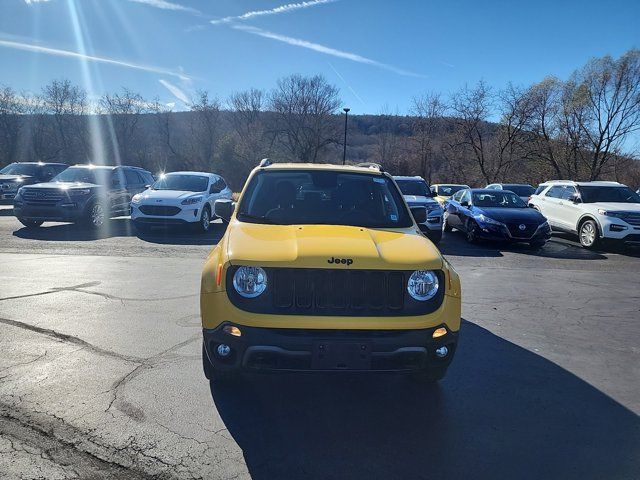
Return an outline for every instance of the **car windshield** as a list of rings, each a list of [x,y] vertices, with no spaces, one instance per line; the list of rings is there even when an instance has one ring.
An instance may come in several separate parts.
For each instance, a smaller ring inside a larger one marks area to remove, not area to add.
[[[396,184],[397,183],[403,195],[425,196],[430,196],[430,190],[428,186],[425,181],[419,180],[396,180]]]
[[[490,207],[513,208],[527,208],[527,206],[518,195],[509,191],[497,191],[485,192],[472,192],[472,202],[475,207]]]
[[[532,186],[528,185],[517,185],[509,184],[507,185],[503,185],[503,189],[510,191],[521,197],[526,197],[530,196],[534,194],[535,190]]]
[[[36,164],[13,163],[6,166],[0,170],[0,174],[11,175],[17,175],[36,176],[38,172],[39,166]]]
[[[52,182],[89,183],[99,185],[108,185],[110,182],[112,170],[111,168],[91,167],[70,167],[62,172],[52,179]]]
[[[167,174],[154,183],[152,187],[153,190],[169,190],[195,192],[203,192],[207,190],[208,182],[208,177],[204,176],[173,174]]]
[[[468,186],[464,185],[440,185],[437,189],[438,195],[443,196],[451,196],[458,192],[459,191],[468,188]]]
[[[598,203],[602,202],[619,203],[640,203],[640,196],[629,188],[625,186],[580,186],[581,199],[583,203]]]
[[[315,224],[348,225],[377,228],[389,228],[410,227],[413,222],[396,186],[388,177],[379,175],[330,171],[292,171],[265,171],[257,173],[249,183],[239,206],[237,217],[242,222],[281,224],[285,225],[298,224]]]

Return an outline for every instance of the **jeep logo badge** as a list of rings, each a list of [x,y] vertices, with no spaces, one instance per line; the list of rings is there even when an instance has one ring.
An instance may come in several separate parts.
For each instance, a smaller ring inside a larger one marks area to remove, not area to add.
[[[353,263],[353,259],[349,258],[339,258],[331,257],[327,262],[330,264],[343,264],[350,265]]]
[[[526,225],[522,224],[520,224],[519,227],[520,230],[523,231],[526,229]]]

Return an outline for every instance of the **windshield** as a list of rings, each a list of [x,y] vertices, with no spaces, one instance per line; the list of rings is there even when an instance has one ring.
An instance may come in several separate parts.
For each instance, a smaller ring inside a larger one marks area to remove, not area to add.
[[[388,177],[379,175],[325,171],[264,171],[256,174],[252,179],[239,205],[237,218],[241,221],[257,223],[267,223],[288,225],[295,224],[316,224],[349,225],[376,228],[389,228],[410,227],[413,222],[396,187]]]
[[[465,185],[441,185],[437,187],[437,191],[438,195],[443,196],[451,196],[458,192],[459,191],[469,187]]]
[[[84,167],[70,167],[62,172],[52,179],[52,182],[89,183],[99,185],[109,185],[111,177],[112,169],[110,168],[104,168],[96,167],[92,168]]]
[[[34,164],[17,163],[13,163],[6,166],[0,170],[0,174],[13,175],[17,175],[36,176],[38,172],[38,165]]]
[[[510,191],[521,197],[526,197],[530,196],[534,194],[535,190],[532,186],[528,185],[517,185],[509,184],[507,185],[503,185],[503,189]]]
[[[430,196],[430,190],[428,186],[425,181],[419,180],[396,180],[396,184],[397,183],[403,195]]]
[[[518,195],[509,191],[499,191],[486,192],[476,192],[472,193],[472,204],[477,207],[489,207],[512,208],[527,208],[527,206]]]
[[[203,176],[173,174],[168,174],[153,184],[152,189],[155,190],[170,190],[196,192],[203,192],[207,190],[209,177]]]
[[[581,199],[583,203],[609,202],[610,203],[640,203],[640,196],[629,188],[625,186],[614,186],[610,187],[596,186],[580,186]]]

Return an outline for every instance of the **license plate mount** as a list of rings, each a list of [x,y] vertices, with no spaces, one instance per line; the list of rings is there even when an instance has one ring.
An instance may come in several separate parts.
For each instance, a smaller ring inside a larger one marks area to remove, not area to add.
[[[357,342],[323,341],[318,341],[313,344],[312,362],[312,369],[325,370],[369,370],[371,367],[371,342],[365,341]]]

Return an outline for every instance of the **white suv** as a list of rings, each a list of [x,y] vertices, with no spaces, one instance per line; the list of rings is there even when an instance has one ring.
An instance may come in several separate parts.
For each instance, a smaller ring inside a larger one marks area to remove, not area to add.
[[[195,225],[203,232],[208,232],[213,215],[215,201],[219,199],[231,199],[233,193],[221,176],[212,173],[192,172],[173,172],[162,175],[156,182],[143,192],[134,196],[131,201],[131,218],[137,228],[143,231],[154,225]]]
[[[625,185],[615,182],[596,181],[590,182],[557,181],[543,182],[528,203],[541,212],[547,219],[552,229],[577,234],[583,247],[595,248],[601,240],[612,240],[627,243],[640,244],[640,196]]]

